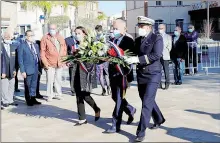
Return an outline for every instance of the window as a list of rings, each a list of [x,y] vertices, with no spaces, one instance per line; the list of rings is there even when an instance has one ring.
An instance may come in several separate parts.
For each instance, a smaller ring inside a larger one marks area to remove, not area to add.
[[[21,35],[24,35],[25,33],[25,26],[20,26],[20,31]]]
[[[156,1],[156,6],[161,6],[161,1]]]
[[[181,28],[183,32],[183,29],[184,31],[183,26],[184,19],[176,19],[176,26],[182,27]]]
[[[155,27],[154,27],[157,32],[158,30],[158,26],[163,23],[163,20],[159,19],[160,20],[155,20]]]
[[[29,24],[27,27],[27,30],[31,30],[31,26]]]
[[[179,6],[183,5],[183,2],[181,1],[177,1],[177,6]]]

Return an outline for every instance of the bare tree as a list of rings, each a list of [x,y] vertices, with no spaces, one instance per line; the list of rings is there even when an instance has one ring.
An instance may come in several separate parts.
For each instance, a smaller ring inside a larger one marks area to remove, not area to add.
[[[209,40],[214,32],[213,19],[210,19],[209,24],[208,24],[207,20],[204,21],[201,29],[201,39],[205,39],[209,38]],[[208,34],[209,32],[209,36],[208,38]]]

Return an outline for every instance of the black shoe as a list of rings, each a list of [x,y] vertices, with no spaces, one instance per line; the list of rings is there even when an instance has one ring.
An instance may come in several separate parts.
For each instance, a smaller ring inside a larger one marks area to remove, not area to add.
[[[111,128],[105,131],[104,133],[111,134],[120,132],[120,129],[118,127],[117,129],[112,127]]]
[[[145,138],[146,137],[136,137],[135,140],[135,142],[143,142]]]
[[[41,94],[37,94],[36,97],[38,99],[43,99],[44,98]]]
[[[15,92],[20,92],[20,90],[19,89],[15,89]]]
[[[4,110],[4,107],[1,106],[1,110]]]
[[[8,104],[11,106],[18,106],[18,104],[13,102],[13,103]]]
[[[2,104],[3,107],[9,107],[9,104]]]
[[[85,122],[81,123],[79,122],[74,125],[75,126],[80,126],[84,124],[87,124],[87,119]]]
[[[148,128],[150,129],[158,129],[161,125],[162,124],[166,121],[165,120],[164,118],[163,122],[162,122],[159,124],[155,124],[152,126]]]
[[[106,96],[106,89],[104,87],[102,91],[102,96]]]
[[[42,102],[38,102],[36,99],[36,97],[31,97],[31,100],[34,105],[37,104],[35,105],[40,105],[41,103]]]
[[[167,81],[165,84],[165,88],[163,89],[167,90],[169,87],[169,83]]]
[[[181,82],[177,82],[176,85],[181,85],[183,83]]]
[[[136,108],[133,115],[130,115],[127,122],[128,125],[132,123],[134,119],[134,115],[136,112]]]
[[[101,109],[99,107],[98,112],[95,113],[95,121],[98,121],[100,119],[100,115]]]

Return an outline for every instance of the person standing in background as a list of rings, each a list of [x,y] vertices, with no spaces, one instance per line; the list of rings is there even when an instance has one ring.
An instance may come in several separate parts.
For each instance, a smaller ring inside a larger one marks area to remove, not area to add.
[[[162,37],[163,39],[163,58],[162,56],[161,61],[163,68],[165,76],[165,88],[163,89],[168,89],[169,87],[170,82],[169,67],[170,56],[170,52],[172,48],[172,37],[170,35],[166,34],[166,25],[164,24],[160,24],[158,27],[159,31],[158,31]],[[160,84],[161,86],[162,89],[162,83]]]
[[[73,55],[76,51],[78,47],[77,46],[77,42],[75,36],[75,29],[76,28],[72,27],[71,32],[71,36],[66,38],[65,40],[67,47],[67,54],[69,55]],[[75,92],[74,86],[72,85],[73,81],[72,83],[72,77],[74,77],[74,75],[73,75],[75,72],[76,68],[76,64],[74,63],[68,63],[67,65],[69,68],[69,70],[70,84],[72,96],[75,96],[76,93]]]
[[[65,65],[66,64],[62,61],[62,57],[67,55],[67,49],[66,44],[64,39],[57,31],[57,27],[55,24],[51,24],[49,27],[49,33],[44,36],[43,37],[41,41],[41,49],[40,53],[43,64],[46,71],[47,79],[47,89],[46,96],[48,97],[46,101],[50,101],[54,98],[60,100],[62,99],[62,69]],[[54,94],[53,85],[55,88],[55,96]]]

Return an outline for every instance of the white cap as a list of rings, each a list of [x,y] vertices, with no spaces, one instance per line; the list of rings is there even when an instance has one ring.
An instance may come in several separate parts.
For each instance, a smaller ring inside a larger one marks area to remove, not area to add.
[[[155,23],[156,22],[152,19],[142,16],[138,16],[137,18],[138,22],[137,25],[141,24],[154,25]]]

